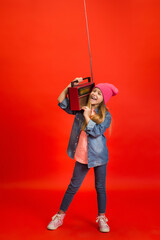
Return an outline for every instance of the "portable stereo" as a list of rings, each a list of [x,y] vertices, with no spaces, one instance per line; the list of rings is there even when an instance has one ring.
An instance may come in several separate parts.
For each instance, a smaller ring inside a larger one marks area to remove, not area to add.
[[[83,80],[88,79],[88,82],[76,85],[74,85],[78,80],[71,82],[71,87],[68,88],[69,99],[70,105],[70,109],[76,111],[82,110],[80,109],[87,104],[89,95],[95,85],[92,81],[91,83],[91,78],[89,77],[85,77],[87,78],[83,78]]]

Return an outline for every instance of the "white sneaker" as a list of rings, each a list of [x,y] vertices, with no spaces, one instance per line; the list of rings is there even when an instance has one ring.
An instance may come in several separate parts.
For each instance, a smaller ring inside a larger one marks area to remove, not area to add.
[[[47,229],[50,230],[55,230],[56,229],[63,224],[63,220],[65,216],[65,212],[64,214],[57,214],[59,213],[56,214],[52,217],[52,221],[48,224]]]
[[[104,216],[106,215],[100,215],[102,216],[97,216],[96,222],[98,222],[99,230],[101,232],[109,232],[110,230],[110,228],[107,223],[108,221],[108,219]]]

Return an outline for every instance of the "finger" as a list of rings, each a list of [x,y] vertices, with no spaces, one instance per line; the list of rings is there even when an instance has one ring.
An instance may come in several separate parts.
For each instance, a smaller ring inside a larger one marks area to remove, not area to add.
[[[84,78],[80,77],[75,78],[80,82],[83,80],[83,79]]]
[[[78,78],[75,78],[73,81],[77,82],[76,81],[78,82]]]

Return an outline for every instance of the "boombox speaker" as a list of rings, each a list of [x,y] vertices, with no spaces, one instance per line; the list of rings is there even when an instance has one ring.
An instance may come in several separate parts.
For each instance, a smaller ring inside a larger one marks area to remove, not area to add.
[[[82,107],[86,105],[87,104],[89,95],[95,85],[92,81],[91,83],[91,78],[89,77],[85,78],[83,78],[83,80],[88,79],[88,82],[81,84],[75,85],[76,82],[79,82],[77,81],[75,81],[71,82],[71,87],[68,88],[69,99],[70,105],[70,109],[74,111],[80,111]]]

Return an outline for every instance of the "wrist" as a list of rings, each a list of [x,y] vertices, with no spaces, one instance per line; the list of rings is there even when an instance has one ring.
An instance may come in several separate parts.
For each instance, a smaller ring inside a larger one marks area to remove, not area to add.
[[[87,125],[90,120],[90,117],[88,116],[85,117],[85,118]]]

